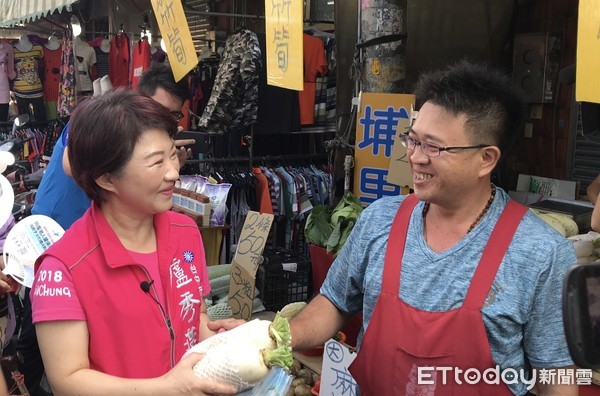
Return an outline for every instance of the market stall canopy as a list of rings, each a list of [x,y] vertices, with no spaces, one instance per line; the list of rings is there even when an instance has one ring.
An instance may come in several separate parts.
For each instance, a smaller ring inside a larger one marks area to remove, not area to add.
[[[32,22],[41,17],[46,16],[58,10],[62,11],[63,8],[76,2],[78,0],[0,0],[0,26],[13,26],[18,23]]]

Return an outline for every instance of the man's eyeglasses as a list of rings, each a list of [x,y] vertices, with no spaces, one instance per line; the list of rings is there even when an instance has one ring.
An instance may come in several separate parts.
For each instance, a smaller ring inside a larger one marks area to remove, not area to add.
[[[463,150],[472,149],[476,149],[490,147],[493,145],[483,145],[483,144],[471,146],[463,146],[445,147],[441,147],[435,144],[421,141],[417,141],[417,140],[409,136],[409,132],[400,135],[400,141],[403,146],[408,150],[414,150],[416,146],[420,146],[422,152],[426,155],[430,157],[438,157],[442,151]]]
[[[170,112],[173,117],[176,121],[179,121],[183,119],[184,118],[184,114],[180,111],[172,111]]]

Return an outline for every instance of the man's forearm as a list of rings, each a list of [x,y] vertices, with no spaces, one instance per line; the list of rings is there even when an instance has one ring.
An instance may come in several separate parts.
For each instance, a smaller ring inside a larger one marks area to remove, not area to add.
[[[321,345],[335,334],[342,327],[348,318],[332,303],[324,296],[318,295],[301,311],[296,316],[291,319],[290,324],[292,336],[292,345],[294,349],[309,349],[316,346]]]

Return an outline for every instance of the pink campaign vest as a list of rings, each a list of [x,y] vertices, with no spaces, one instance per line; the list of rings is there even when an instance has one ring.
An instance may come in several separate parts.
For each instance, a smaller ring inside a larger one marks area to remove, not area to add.
[[[141,282],[152,282],[145,269],[134,262],[109,225],[97,205],[93,204],[80,220],[74,223],[61,239],[45,252],[36,262],[36,271],[45,256],[51,255],[65,263],[70,272],[82,307],[85,312],[90,336],[89,356],[91,368],[112,375],[128,378],[150,378],[163,375],[177,363],[185,351],[198,342],[198,337],[202,296],[210,290],[202,290],[201,284],[207,280],[204,251],[197,225],[186,216],[171,212],[157,214],[154,221],[158,244],[158,260],[161,279],[166,295],[166,307],[159,306],[157,291],[152,284],[148,293],[142,290]]]

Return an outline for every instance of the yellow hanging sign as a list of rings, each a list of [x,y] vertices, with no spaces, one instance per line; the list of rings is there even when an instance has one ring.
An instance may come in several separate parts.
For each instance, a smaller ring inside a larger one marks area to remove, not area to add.
[[[588,102],[600,103],[600,80],[597,73],[600,69],[600,2],[597,0],[579,0],[578,30],[576,70],[576,100],[579,102],[583,101]]]
[[[182,5],[181,0],[150,0],[159,26],[161,34],[166,46],[170,64],[175,80],[180,81],[191,70],[198,64],[198,59],[189,28]]]
[[[302,91],[304,86],[303,41],[303,0],[265,0],[266,32],[267,84],[279,87]]]

